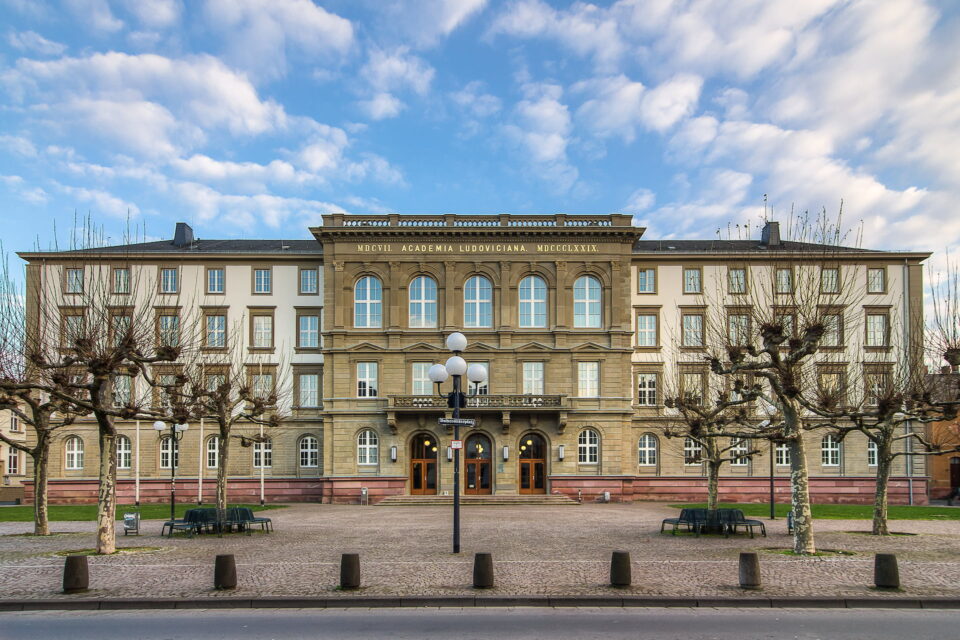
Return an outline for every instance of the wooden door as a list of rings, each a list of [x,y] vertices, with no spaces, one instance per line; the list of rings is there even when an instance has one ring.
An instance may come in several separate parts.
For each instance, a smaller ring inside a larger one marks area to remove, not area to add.
[[[415,495],[435,495],[437,491],[437,448],[436,438],[429,434],[418,434],[413,440],[411,448],[410,473],[410,494]]]
[[[546,446],[542,437],[535,434],[527,434],[520,439],[519,452],[519,480],[518,485],[520,494],[546,494]]]
[[[950,461],[950,476],[951,488],[954,489],[960,488],[960,457],[953,457]]]
[[[464,453],[465,460],[464,493],[468,495],[484,495],[492,493],[492,472],[491,457],[492,449],[489,439],[481,434],[474,434],[467,438]]]

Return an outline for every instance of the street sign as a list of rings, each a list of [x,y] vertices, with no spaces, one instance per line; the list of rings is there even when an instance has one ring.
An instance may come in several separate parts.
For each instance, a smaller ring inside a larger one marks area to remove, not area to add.
[[[439,425],[445,427],[452,427],[456,426],[463,427],[475,427],[475,420],[466,418],[441,418],[437,421]]]
[[[464,448],[463,447],[463,441],[461,440],[452,440],[451,443],[451,448],[455,450]]]

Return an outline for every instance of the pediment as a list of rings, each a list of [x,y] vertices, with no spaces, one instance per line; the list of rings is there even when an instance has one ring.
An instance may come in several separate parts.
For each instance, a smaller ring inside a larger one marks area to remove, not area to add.
[[[467,350],[468,352],[481,351],[495,351],[498,349],[495,347],[481,342],[479,343],[469,344]]]
[[[595,342],[587,342],[571,347],[571,352],[594,351],[609,351],[609,348],[605,346]]]
[[[546,352],[554,350],[550,347],[541,343],[532,341],[516,347],[516,351],[521,352]]]
[[[362,342],[351,346],[345,349],[345,351],[385,351],[385,348],[379,345],[374,344],[370,342]]]
[[[429,351],[433,351],[435,352],[444,351],[446,350],[434,344],[426,342],[421,341],[403,348],[406,352],[408,350]]]

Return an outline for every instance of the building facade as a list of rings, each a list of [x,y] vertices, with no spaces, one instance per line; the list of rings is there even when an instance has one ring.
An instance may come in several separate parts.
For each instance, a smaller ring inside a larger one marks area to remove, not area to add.
[[[22,483],[25,478],[27,454],[0,440],[0,466],[2,466],[2,483],[0,483],[0,502],[16,502],[22,500],[24,496],[24,491]],[[7,438],[16,442],[25,442],[27,436],[25,428],[16,414],[9,410],[2,410],[0,414],[0,431]]]
[[[822,376],[867,380],[919,359],[908,328],[920,326],[923,254],[852,249],[781,240],[777,223],[768,223],[760,240],[703,241],[645,240],[628,215],[448,215],[422,216],[333,214],[312,230],[314,241],[198,240],[182,222],[172,240],[60,253],[26,253],[28,286],[51,290],[38,298],[59,306],[62,322],[83,311],[70,304],[71,290],[97,280],[152,278],[159,288],[151,298],[159,328],[163,316],[196,317],[208,348],[228,334],[238,341],[252,371],[277,376],[284,387],[283,424],[270,432],[271,442],[234,450],[230,465],[231,499],[251,499],[263,488],[266,499],[357,503],[363,490],[373,501],[392,495],[445,495],[453,492],[452,433],[436,421],[453,413],[426,376],[430,366],[447,360],[444,337],[457,330],[468,337],[466,361],[487,366],[488,382],[471,386],[465,415],[477,424],[462,434],[464,460],[461,476],[465,495],[563,494],[587,500],[687,500],[705,495],[704,468],[685,439],[666,436],[678,416],[664,405],[666,396],[678,392],[717,393],[705,359],[713,336],[732,335],[768,297],[776,313],[802,313],[781,290],[788,277],[793,290],[810,274],[818,283],[817,311],[836,317],[830,344],[821,356]],[[866,502],[872,500],[874,467],[866,439],[852,434],[842,441],[813,431],[809,437],[811,489],[815,501]],[[120,499],[165,500],[169,485],[172,446],[145,424],[121,423]],[[81,422],[60,434],[52,456],[51,495],[54,500],[92,500],[96,492],[96,425]],[[784,451],[764,449],[723,467],[721,499],[760,500],[767,498],[771,468],[781,502],[789,499],[789,466]],[[174,454],[180,495],[212,496],[217,459],[211,452],[209,425],[192,424]],[[928,491],[924,458],[899,457],[891,485],[891,502],[924,502]]]

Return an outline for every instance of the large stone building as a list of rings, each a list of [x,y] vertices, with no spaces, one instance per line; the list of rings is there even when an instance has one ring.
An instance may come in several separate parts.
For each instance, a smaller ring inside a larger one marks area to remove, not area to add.
[[[711,393],[705,358],[712,336],[733,332],[766,292],[776,313],[798,314],[788,295],[810,272],[822,296],[816,312],[832,316],[832,333],[822,355],[822,376],[868,378],[920,357],[907,328],[920,326],[923,253],[862,250],[781,240],[777,223],[768,223],[760,240],[645,240],[627,215],[331,215],[312,231],[315,240],[202,240],[181,222],[173,240],[64,252],[26,253],[28,290],[49,287],[64,316],[83,312],[71,304],[71,293],[99,278],[132,280],[134,273],[150,274],[160,287],[152,298],[157,317],[195,312],[212,349],[234,324],[252,369],[281,377],[291,392],[284,408],[285,420],[266,445],[235,449],[230,466],[232,498],[255,497],[263,474],[266,499],[357,502],[363,488],[374,501],[388,495],[452,493],[451,433],[436,422],[452,412],[426,377],[430,365],[446,360],[445,336],[459,330],[469,338],[465,359],[488,366],[489,381],[475,386],[463,415],[476,419],[476,428],[464,433],[463,492],[498,495],[560,493],[589,500],[685,499],[704,495],[704,469],[682,438],[665,438],[664,428],[675,420],[663,398],[674,389]],[[874,468],[866,440],[853,434],[840,442],[813,432],[808,446],[814,501],[870,501]],[[123,423],[119,474],[121,501],[165,499],[169,485],[170,448],[147,424]],[[83,422],[60,433],[52,457],[51,496],[56,500],[87,500],[95,497],[97,446],[95,425]],[[764,499],[772,468],[781,501],[789,496],[786,450],[764,451],[725,466],[720,491],[725,499]],[[179,447],[178,493],[210,499],[217,460],[211,453],[209,425],[192,424]],[[891,486],[891,502],[925,501],[927,482],[923,456],[898,458]]]
[[[12,446],[0,440],[0,469],[2,469],[2,483],[0,483],[0,503],[16,502],[23,499],[24,491],[22,484],[26,471],[25,467],[27,454]],[[26,430],[17,415],[9,410],[2,410],[0,414],[0,432],[7,438],[15,442],[24,442],[26,438]]]

